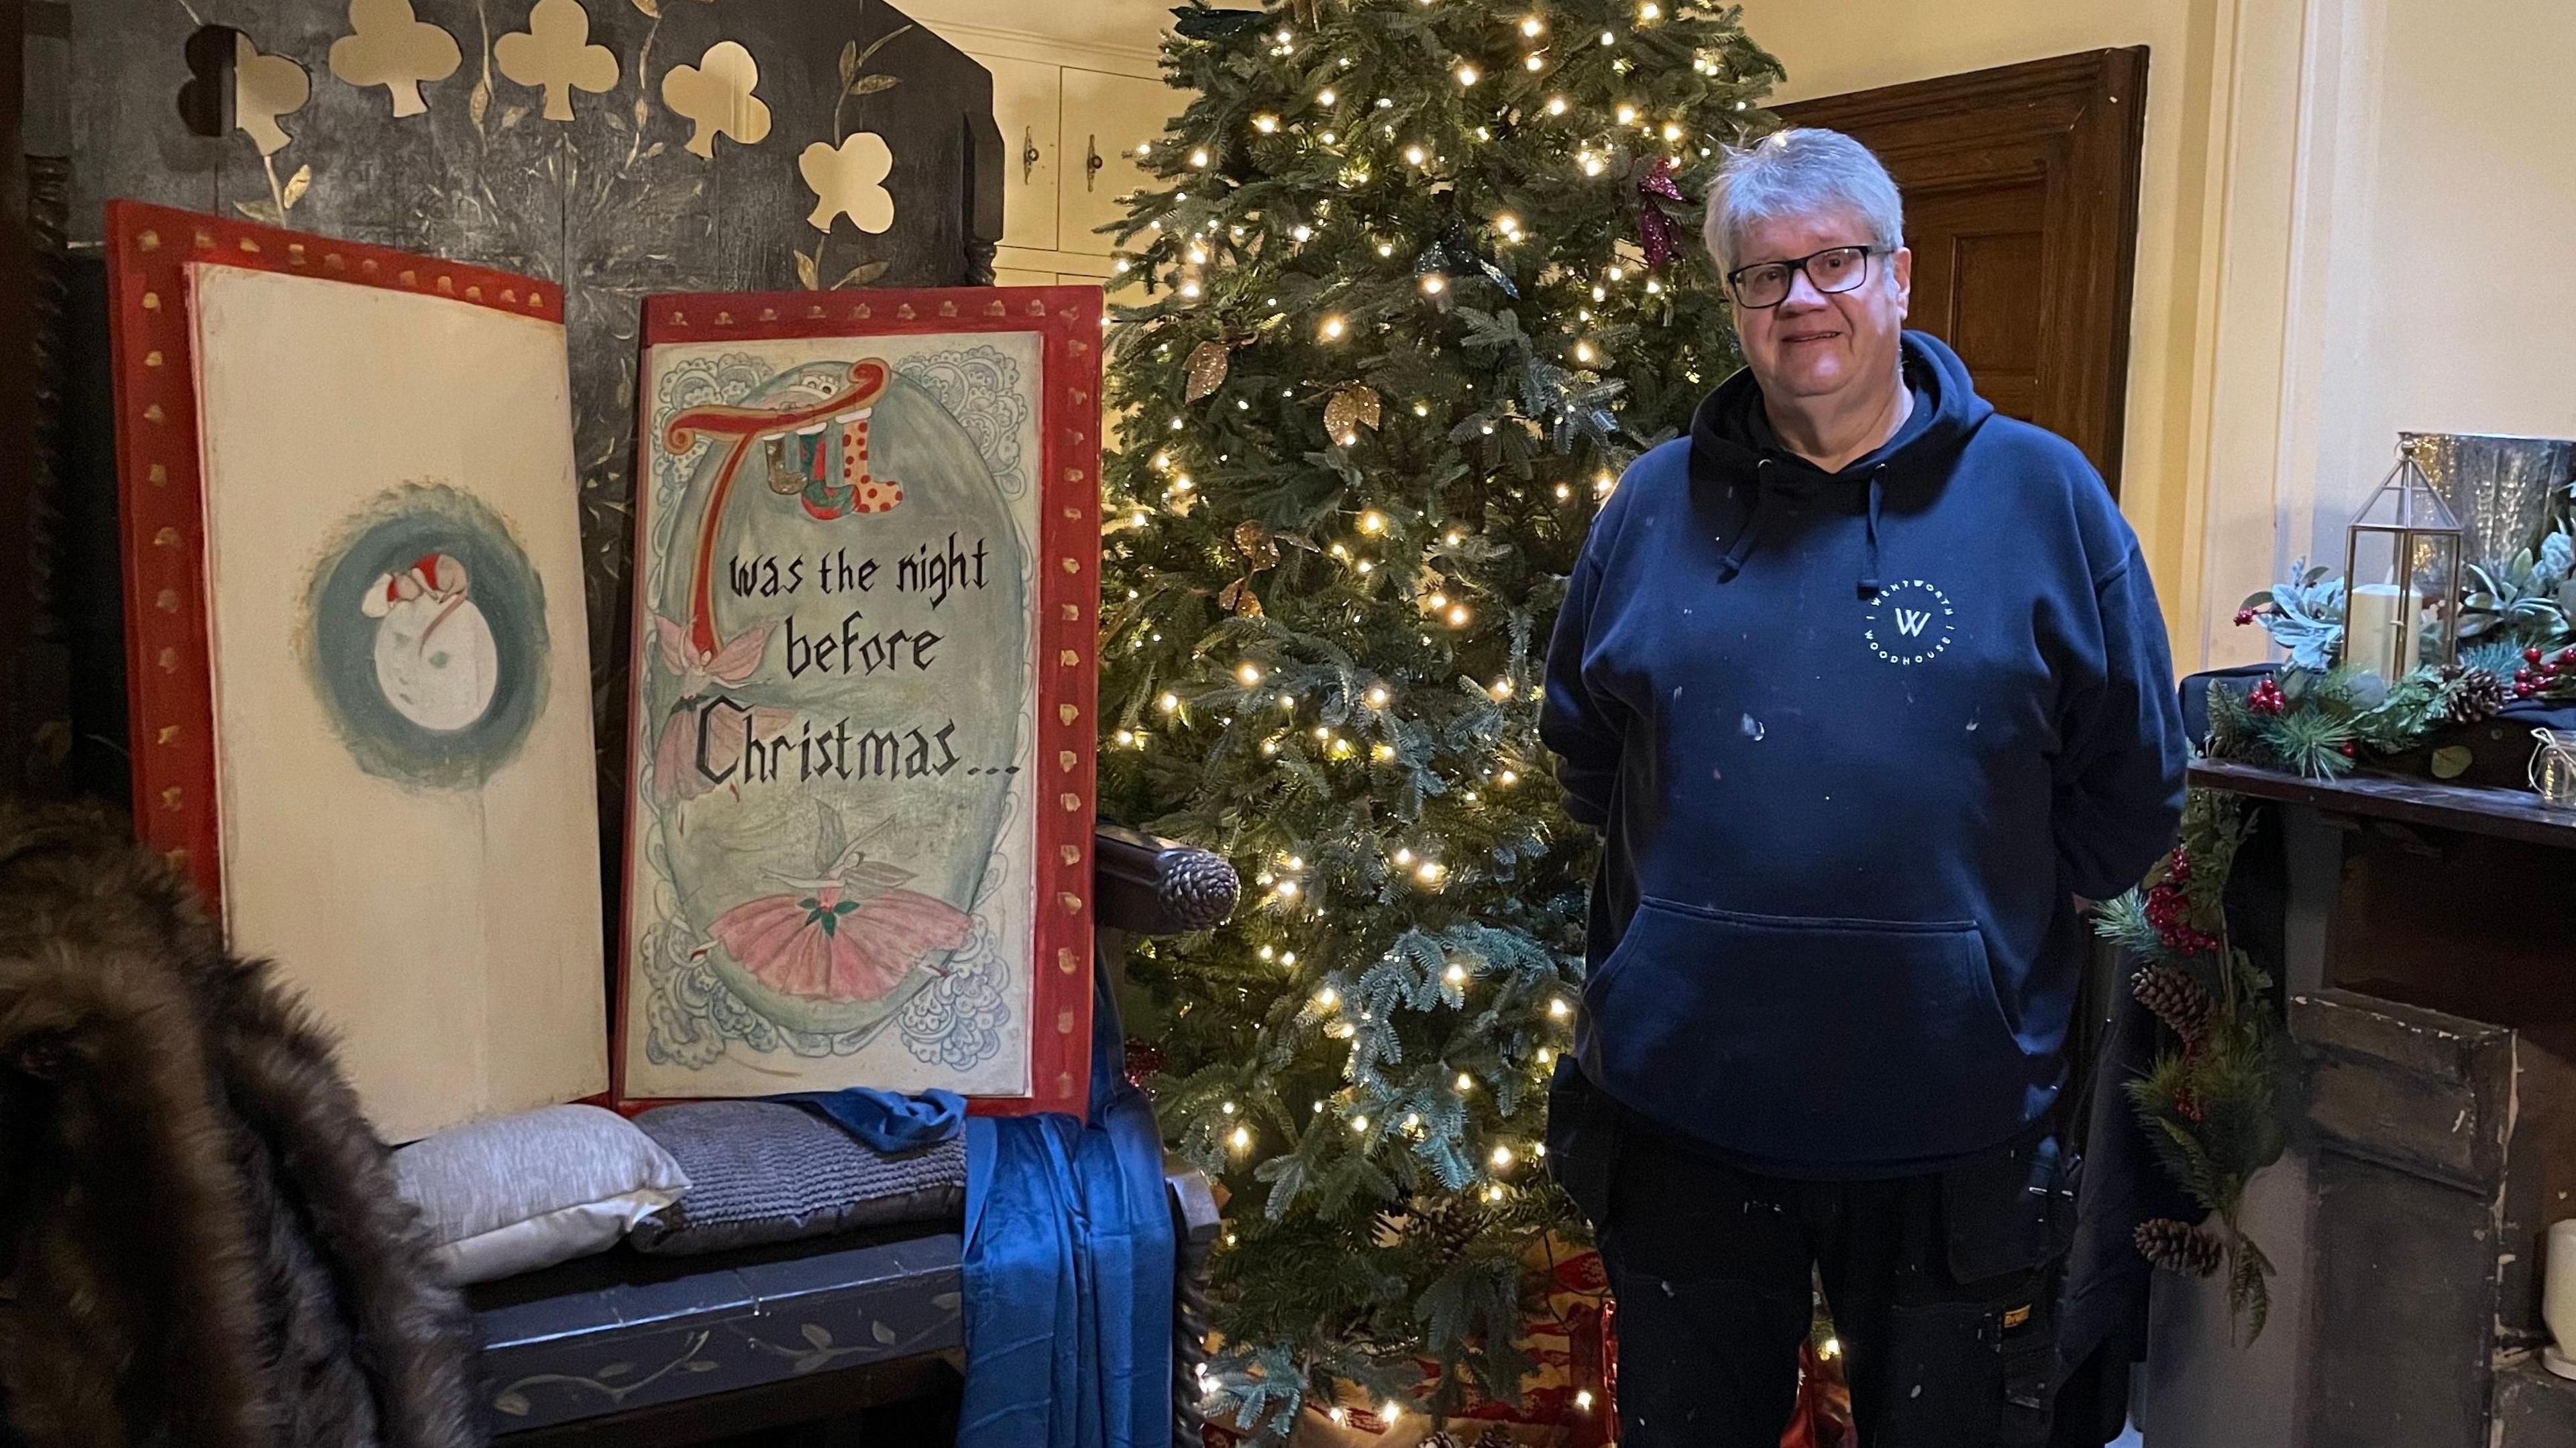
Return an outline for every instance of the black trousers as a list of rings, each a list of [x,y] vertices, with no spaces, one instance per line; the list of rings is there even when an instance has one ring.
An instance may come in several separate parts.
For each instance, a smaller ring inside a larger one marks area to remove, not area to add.
[[[1936,1175],[1872,1181],[1798,1181],[1738,1171],[1600,1095],[1568,1060],[1551,1088],[1549,1167],[1592,1220],[1617,1307],[1619,1345],[1617,1393],[1622,1448],[1776,1448],[1797,1396],[1800,1346],[1811,1332],[1814,1284],[1820,1277],[1846,1365],[1861,1448],[2023,1448],[2047,1443],[2053,1378],[2056,1280],[2071,1203],[2054,1142],[2044,1127],[1988,1158]]]

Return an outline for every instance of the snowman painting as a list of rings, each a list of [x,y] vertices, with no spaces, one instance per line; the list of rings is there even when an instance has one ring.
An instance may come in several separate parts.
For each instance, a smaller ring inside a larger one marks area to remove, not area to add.
[[[465,565],[448,553],[424,554],[402,570],[379,575],[361,597],[362,614],[377,621],[372,654],[376,683],[390,707],[422,729],[450,734],[473,726],[490,708],[501,679],[497,643],[488,621],[471,597]]]

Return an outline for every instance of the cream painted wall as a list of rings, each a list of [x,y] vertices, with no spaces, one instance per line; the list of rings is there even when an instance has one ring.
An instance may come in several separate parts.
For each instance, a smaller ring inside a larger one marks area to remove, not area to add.
[[[2576,115],[2554,99],[2576,57],[2576,9],[2558,0],[2307,0],[2293,25],[2268,16],[2247,27],[2237,144],[2243,172],[2231,186],[2229,251],[2279,268],[2238,267],[2220,293],[2224,315],[2237,325],[2221,347],[2210,387],[2217,396],[2274,400],[2273,414],[2221,415],[2212,433],[2206,592],[2249,592],[2300,554],[2340,563],[2342,524],[2386,471],[2399,429],[2576,435],[2576,267],[2568,264],[2576,222]],[[2461,259],[2494,245],[2529,259],[2500,286]],[[2254,642],[2209,620],[2208,654],[2228,662],[2258,654]]]
[[[2383,472],[2399,428],[2576,434],[2576,107],[2565,103],[2565,77],[2576,72],[2575,0],[1751,0],[1744,0],[1747,28],[1790,72],[1778,98],[1794,100],[2110,46],[2148,45],[2147,122],[2132,320],[2123,505],[2139,532],[2165,605],[2180,669],[2259,657],[2260,633],[2229,626],[2237,602],[2302,556],[2339,560],[2342,523]],[[1169,21],[1166,0],[908,0],[909,12],[973,49],[1005,32],[1050,44],[1073,65],[1146,59]],[[2492,241],[2527,248],[2528,278],[2493,288],[2458,256]]]
[[[2260,633],[2230,626],[2235,604],[2304,556],[2340,564],[2342,525],[2385,470],[2400,428],[2576,435],[2576,130],[2563,79],[2576,69],[2576,5],[2564,0],[1956,0],[1746,0],[1747,27],[1790,71],[1782,100],[1834,93],[2105,46],[2147,44],[2151,51],[2133,322],[2124,505],[2147,548],[2183,670],[2261,657]],[[2528,247],[2527,276],[2501,288],[2457,259],[2491,240]]]
[[[2143,44],[2150,48],[2123,473],[2123,505],[2141,537],[2177,643],[2199,637],[2200,516],[2195,503],[2196,380],[2205,373],[2212,329],[2206,306],[2209,217],[2207,188],[2215,111],[2225,103],[2214,78],[2222,0],[1959,0],[1939,6],[1900,0],[1745,0],[1745,24],[1753,37],[1782,61],[1789,79],[1776,98],[1790,101],[2095,49]]]

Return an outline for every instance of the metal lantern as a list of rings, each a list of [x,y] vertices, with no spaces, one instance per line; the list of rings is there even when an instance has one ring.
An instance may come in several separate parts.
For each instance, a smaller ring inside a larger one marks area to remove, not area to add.
[[[2361,509],[2349,527],[2345,573],[2347,592],[2342,662],[2394,681],[2422,666],[2455,663],[2459,636],[2464,529],[2417,458],[2414,438],[2401,445],[2397,465]]]
[[[2498,435],[2399,432],[2399,449],[2412,455],[2464,527],[2467,537],[2466,561],[2499,576],[2517,553],[2536,546],[2551,520],[2555,503],[2576,476],[2576,440]]]

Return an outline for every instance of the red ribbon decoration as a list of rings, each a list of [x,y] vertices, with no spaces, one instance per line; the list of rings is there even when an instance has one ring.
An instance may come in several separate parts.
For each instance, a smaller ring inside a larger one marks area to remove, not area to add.
[[[1682,202],[1683,197],[1674,179],[1671,159],[1659,157],[1637,180],[1640,210],[1638,226],[1642,248],[1649,268],[1659,267],[1680,249],[1678,228],[1661,206],[1661,201]]]

